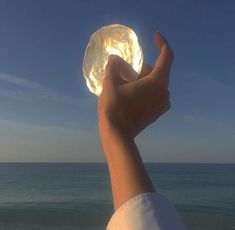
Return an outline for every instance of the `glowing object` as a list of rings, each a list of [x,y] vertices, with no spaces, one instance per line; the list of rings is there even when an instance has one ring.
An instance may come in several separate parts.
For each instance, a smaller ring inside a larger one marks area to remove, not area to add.
[[[118,24],[110,24],[112,25],[105,26],[96,31],[91,37],[85,52],[83,63],[83,74],[86,81],[88,87],[91,92],[98,96],[102,93],[102,84],[105,72],[105,67],[107,63],[108,57],[111,53],[119,56],[132,66],[133,69],[139,74],[141,70],[143,61],[143,56],[141,47],[140,47],[136,33],[130,28],[126,26]]]

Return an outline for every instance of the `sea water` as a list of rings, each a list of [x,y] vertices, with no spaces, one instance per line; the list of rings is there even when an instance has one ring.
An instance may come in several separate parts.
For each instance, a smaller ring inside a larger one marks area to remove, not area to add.
[[[113,212],[113,208],[112,197],[107,165],[102,163],[0,163],[0,229],[13,230],[76,230],[99,230],[104,229]],[[197,230],[228,230],[235,229],[235,165],[211,164],[156,164],[145,164],[157,191],[166,196],[173,202],[180,213],[188,229]]]

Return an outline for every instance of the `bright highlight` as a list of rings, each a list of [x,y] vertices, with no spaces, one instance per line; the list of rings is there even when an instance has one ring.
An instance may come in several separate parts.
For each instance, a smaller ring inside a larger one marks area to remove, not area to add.
[[[143,56],[141,47],[140,47],[136,33],[130,28],[126,26],[118,24],[110,24],[112,25],[105,26],[96,31],[91,37],[85,52],[83,63],[83,74],[86,81],[88,87],[91,92],[98,96],[102,93],[102,84],[105,72],[105,67],[107,63],[108,57],[111,54],[117,55],[119,56],[132,66],[135,71],[139,74],[141,70],[143,61]]]

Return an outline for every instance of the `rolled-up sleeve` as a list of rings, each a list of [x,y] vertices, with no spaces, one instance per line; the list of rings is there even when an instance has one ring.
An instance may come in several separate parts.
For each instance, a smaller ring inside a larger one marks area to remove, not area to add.
[[[109,222],[107,226],[107,230],[184,230],[186,229],[177,211],[173,205],[168,199],[161,195],[157,193],[144,193],[134,197],[125,203],[114,213]]]

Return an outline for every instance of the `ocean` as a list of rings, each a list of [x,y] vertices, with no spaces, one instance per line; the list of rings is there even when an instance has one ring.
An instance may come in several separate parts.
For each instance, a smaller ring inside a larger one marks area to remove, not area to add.
[[[0,230],[100,230],[104,230],[113,212],[112,196],[111,191],[107,165],[104,163],[0,163]],[[188,229],[195,230],[230,230],[235,229],[235,165],[211,164],[163,164],[147,163],[146,167],[149,173],[157,191],[166,196],[173,202],[180,213]]]

